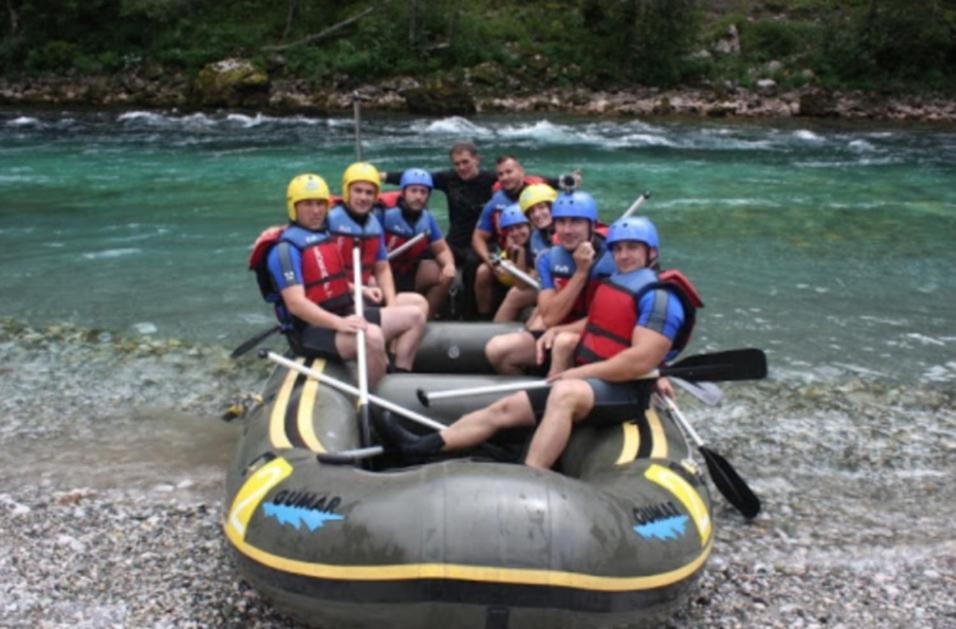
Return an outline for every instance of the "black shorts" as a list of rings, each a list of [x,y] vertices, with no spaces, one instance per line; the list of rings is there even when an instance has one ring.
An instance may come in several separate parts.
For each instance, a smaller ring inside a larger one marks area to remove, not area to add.
[[[614,382],[593,378],[589,378],[584,381],[591,387],[594,395],[594,406],[584,420],[593,424],[607,424],[620,423],[641,418],[648,407],[654,381],[648,380],[621,382]],[[551,387],[528,390],[527,392],[537,424],[543,417]]]
[[[549,349],[545,354],[544,362],[540,365],[533,365],[525,367],[525,374],[545,377],[550,370],[551,364],[551,353]],[[542,337],[546,330],[535,330],[525,329],[524,331],[533,337],[535,344]]]
[[[407,273],[398,273],[393,270],[393,276],[395,289],[396,293],[407,292],[415,292],[415,281],[418,269],[418,263]]]
[[[318,357],[325,358],[341,358],[338,353],[335,344],[336,331],[332,329],[310,325],[305,325],[290,332],[287,337],[291,348],[295,354],[310,358]],[[381,326],[381,308],[376,306],[364,307],[364,317],[369,323]]]

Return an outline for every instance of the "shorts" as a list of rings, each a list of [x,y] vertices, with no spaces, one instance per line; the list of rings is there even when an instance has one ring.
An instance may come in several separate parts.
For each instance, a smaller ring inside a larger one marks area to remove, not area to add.
[[[335,339],[337,332],[333,329],[310,325],[305,325],[289,333],[287,337],[291,348],[296,355],[312,358],[316,357],[341,359],[335,345]],[[381,326],[381,308],[376,306],[369,306],[364,309],[365,318],[369,323]]]
[[[596,425],[620,423],[642,417],[649,404],[654,381],[646,380],[619,382],[611,382],[601,379],[589,378],[585,380],[594,393],[594,406],[584,420]],[[551,387],[528,390],[527,392],[534,414],[535,422],[539,423],[544,414]]]
[[[535,364],[526,367],[524,372],[530,375],[545,377],[550,370],[551,364],[551,353],[549,349],[545,354],[544,362],[540,365]],[[535,344],[542,337],[546,330],[535,330],[525,329],[524,331],[533,337]]]
[[[393,271],[393,275],[394,285],[396,293],[407,292],[415,292],[415,282],[418,269],[417,263],[409,272],[404,273],[400,273]]]

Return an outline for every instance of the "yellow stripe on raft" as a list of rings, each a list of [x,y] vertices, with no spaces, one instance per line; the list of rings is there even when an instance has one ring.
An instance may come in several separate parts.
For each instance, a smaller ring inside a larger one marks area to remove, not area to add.
[[[640,444],[640,434],[637,425],[630,421],[621,424],[623,435],[623,440],[621,452],[615,464],[622,465],[632,462],[636,459]]]
[[[307,447],[313,452],[324,453],[326,450],[316,434],[314,428],[314,407],[319,385],[318,381],[312,378],[308,378],[300,394],[297,412],[297,424],[299,433]],[[315,359],[311,365],[312,369],[321,373],[327,362],[323,359]]]
[[[702,546],[710,545],[712,528],[710,517],[703,500],[695,489],[683,478],[672,470],[657,464],[652,464],[645,473],[645,477],[670,491],[684,506],[691,516],[699,533]]]
[[[687,578],[700,568],[712,550],[712,543],[708,543],[697,557],[687,564],[671,571],[655,575],[635,577],[608,577],[561,571],[518,569],[437,563],[390,565],[348,566],[312,563],[289,559],[266,552],[247,543],[233,528],[226,526],[225,531],[232,544],[245,555],[263,565],[283,572],[309,577],[340,580],[371,581],[386,581],[428,579],[449,579],[504,584],[564,587],[586,590],[613,592],[646,590],[668,586]]]
[[[292,445],[285,431],[285,418],[288,407],[289,401],[298,373],[290,369],[274,401],[270,418],[270,428],[269,432],[271,445],[275,448],[291,448]],[[302,364],[304,359],[298,358],[295,362]]]
[[[668,454],[668,444],[665,432],[659,416],[651,405],[645,412],[645,416],[648,422],[652,438],[652,449],[650,454],[650,458],[667,458]]]

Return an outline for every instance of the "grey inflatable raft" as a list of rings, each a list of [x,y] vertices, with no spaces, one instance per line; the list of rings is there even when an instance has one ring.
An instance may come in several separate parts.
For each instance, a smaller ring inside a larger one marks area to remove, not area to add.
[[[268,382],[263,404],[249,416],[228,476],[224,529],[243,577],[280,609],[310,626],[328,627],[578,628],[644,625],[671,611],[691,588],[711,550],[713,541],[710,497],[680,431],[664,410],[654,409],[621,425],[577,428],[555,471],[541,471],[488,459],[481,450],[410,467],[388,454],[353,465],[322,463],[316,455],[360,447],[355,399],[292,371],[279,368]],[[431,371],[441,368],[443,356],[450,374],[389,375],[379,384],[376,394],[445,423],[492,400],[489,396],[444,401],[422,409],[414,392],[419,387],[437,390],[515,380],[489,375],[461,375],[462,365],[487,366],[480,348],[492,334],[511,329],[489,324],[431,323],[421,356]],[[328,375],[351,382],[347,366],[319,359],[302,362]],[[522,447],[526,435],[510,434],[499,445],[502,450]]]

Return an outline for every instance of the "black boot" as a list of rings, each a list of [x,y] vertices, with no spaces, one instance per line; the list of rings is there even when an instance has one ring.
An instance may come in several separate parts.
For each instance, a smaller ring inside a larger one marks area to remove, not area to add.
[[[398,451],[407,456],[424,457],[437,454],[444,445],[444,441],[439,433],[435,432],[422,436],[416,434],[402,427],[389,411],[383,411],[380,415],[376,415],[375,424],[376,430],[383,439],[394,446]]]

